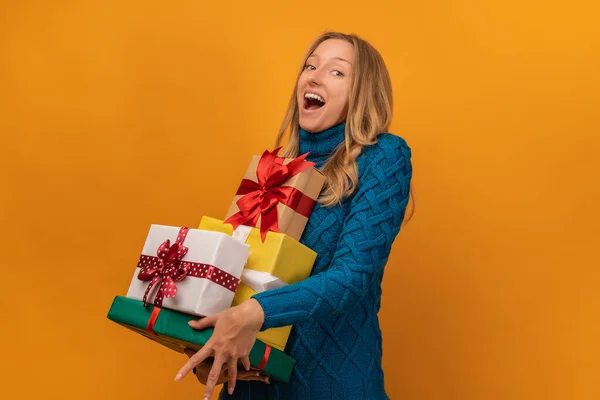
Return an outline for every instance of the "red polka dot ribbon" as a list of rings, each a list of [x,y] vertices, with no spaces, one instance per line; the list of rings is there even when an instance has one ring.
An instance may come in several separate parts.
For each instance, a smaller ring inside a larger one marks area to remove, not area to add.
[[[153,256],[141,255],[138,264],[140,271],[137,278],[143,281],[150,281],[143,298],[143,304],[146,306],[149,294],[153,286],[160,282],[160,286],[154,300],[153,304],[158,307],[161,307],[164,298],[173,298],[177,293],[177,287],[175,283],[182,280],[187,276],[207,279],[233,292],[237,289],[239,282],[238,278],[212,265],[181,260],[187,254],[188,250],[183,244],[189,230],[185,227],[180,229],[176,242],[172,246],[169,239],[162,243],[157,250],[157,256]]]

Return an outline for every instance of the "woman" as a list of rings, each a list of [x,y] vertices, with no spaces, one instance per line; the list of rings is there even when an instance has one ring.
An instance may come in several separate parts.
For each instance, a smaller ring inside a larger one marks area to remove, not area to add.
[[[320,199],[309,220],[300,242],[319,253],[310,278],[296,284],[258,294],[249,301],[220,313],[191,323],[198,330],[214,325],[215,331],[209,342],[197,354],[189,353],[190,359],[175,377],[177,381],[198,366],[196,371],[199,379],[206,384],[205,398],[209,398],[217,384],[226,380],[220,399],[386,399],[382,367],[382,338],[377,315],[380,307],[381,281],[392,243],[400,230],[408,203],[412,173],[411,152],[405,141],[386,132],[392,117],[392,93],[390,79],[380,54],[368,43],[353,35],[326,33],[317,39],[308,52],[277,140],[278,147],[286,131],[291,136],[279,155],[292,157],[309,152],[308,160],[316,162],[328,181]],[[294,326],[285,351],[298,362],[290,383],[267,382],[266,378],[249,371],[248,354],[260,330],[289,325]],[[238,360],[246,369],[238,372]]]

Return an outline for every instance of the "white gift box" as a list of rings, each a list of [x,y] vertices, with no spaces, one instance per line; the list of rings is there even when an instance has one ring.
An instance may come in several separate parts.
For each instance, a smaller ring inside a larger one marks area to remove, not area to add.
[[[199,316],[209,316],[230,307],[249,254],[249,245],[223,233],[196,229],[183,230],[177,227],[158,225],[151,225],[136,269],[126,297],[142,301],[147,293],[147,303]],[[178,253],[179,245],[187,247],[187,253],[174,262],[168,256]],[[142,271],[145,280],[140,279],[140,271]],[[147,290],[152,282],[152,288]]]

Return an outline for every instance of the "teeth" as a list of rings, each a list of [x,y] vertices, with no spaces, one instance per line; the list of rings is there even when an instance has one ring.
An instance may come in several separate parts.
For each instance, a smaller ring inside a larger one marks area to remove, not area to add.
[[[306,93],[305,96],[305,98],[311,99],[315,99],[321,102],[321,103],[325,103],[324,99],[320,96],[316,94],[310,93]]]

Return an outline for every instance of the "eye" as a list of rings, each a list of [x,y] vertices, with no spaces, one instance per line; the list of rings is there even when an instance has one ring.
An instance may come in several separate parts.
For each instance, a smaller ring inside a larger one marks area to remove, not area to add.
[[[345,75],[341,72],[337,70],[335,70],[331,73],[333,73],[333,75],[338,76],[343,76]]]
[[[313,66],[314,65],[306,64],[305,67],[305,69],[311,70],[315,70],[317,68]]]

